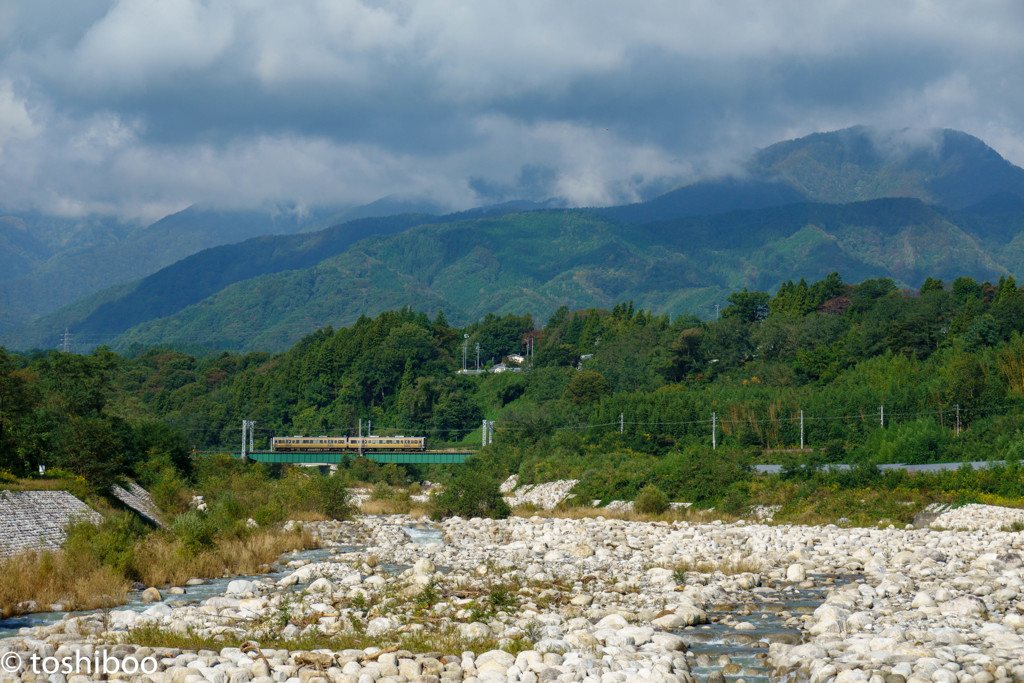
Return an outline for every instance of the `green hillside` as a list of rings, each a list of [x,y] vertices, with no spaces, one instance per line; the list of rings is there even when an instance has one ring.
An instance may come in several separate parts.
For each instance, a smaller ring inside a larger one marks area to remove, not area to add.
[[[126,283],[146,276],[198,251],[222,244],[230,244],[262,234],[293,233],[322,217],[316,213],[302,214],[277,210],[220,211],[190,207],[147,226],[124,223],[108,218],[57,219],[32,215],[0,217],[0,265],[3,271],[0,284],[0,333],[7,333],[32,322],[61,307],[113,285]],[[44,322],[46,329],[63,328],[67,320]]]
[[[642,227],[628,226],[582,211],[548,211],[416,227],[396,235],[371,237],[313,267],[273,274],[239,282],[173,315],[136,326],[114,341],[115,348],[164,344],[196,344],[235,349],[283,349],[318,327],[351,325],[359,317],[406,306],[434,312],[442,308],[449,319],[463,324],[491,312],[548,316],[561,306],[607,307],[626,299],[657,313],[714,315],[714,303],[723,304],[729,292],[745,287],[773,291],[784,281],[798,277],[822,278],[838,268],[858,279],[891,277],[902,287],[915,288],[928,276],[951,279],[963,272],[982,279],[996,279],[1012,270],[980,247],[976,240],[957,225],[955,216],[907,199],[840,205],[807,204],[664,222]]]

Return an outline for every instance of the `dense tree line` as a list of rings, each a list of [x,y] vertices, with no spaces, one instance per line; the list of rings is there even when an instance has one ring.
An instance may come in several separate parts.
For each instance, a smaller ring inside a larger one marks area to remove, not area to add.
[[[921,462],[1020,457],[1024,452],[1024,293],[1009,276],[993,284],[962,277],[949,284],[929,277],[918,291],[901,291],[887,278],[848,284],[835,272],[818,282],[785,282],[776,293],[743,290],[731,294],[717,321],[656,314],[623,302],[608,310],[559,308],[539,330],[530,316],[490,315],[464,329],[453,328],[444,318],[406,309],[360,319],[349,328],[319,330],[282,354],[253,353],[202,358],[158,348],[127,359],[101,349],[86,357],[59,353],[26,357],[0,352],[0,468],[22,475],[43,464],[65,468],[97,482],[138,472],[159,453],[164,465],[187,470],[189,446],[201,451],[238,448],[241,419],[255,420],[261,448],[273,434],[354,434],[361,420],[372,421],[374,433],[425,434],[431,447],[473,439],[483,417],[497,421],[498,439],[478,456],[479,467],[536,478],[572,475],[589,481],[592,492],[632,489],[653,480],[670,491],[685,486],[711,489],[739,478],[752,462],[793,458],[778,451],[799,446],[801,410],[806,462]],[[478,342],[486,366],[517,352],[527,356],[520,371],[478,375],[461,373],[464,348],[473,366]],[[711,452],[712,414],[718,450]]]

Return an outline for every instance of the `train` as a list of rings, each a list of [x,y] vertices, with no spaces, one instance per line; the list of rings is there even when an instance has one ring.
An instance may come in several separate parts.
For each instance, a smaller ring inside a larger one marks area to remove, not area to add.
[[[339,452],[350,453],[364,451],[425,451],[425,437],[387,436],[340,437],[321,436],[317,437],[299,436],[273,437],[271,441],[271,452]]]

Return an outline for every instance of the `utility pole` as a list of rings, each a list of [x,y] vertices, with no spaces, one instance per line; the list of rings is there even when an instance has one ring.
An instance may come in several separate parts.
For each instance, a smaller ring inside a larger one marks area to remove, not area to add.
[[[800,447],[802,451],[804,447],[804,418],[803,411],[802,408],[799,412],[800,424]]]
[[[960,408],[959,404],[955,404],[956,414],[956,435],[958,436],[960,435],[961,427]]]
[[[884,404],[880,406],[880,424],[884,429]]]
[[[717,417],[715,411],[712,414],[712,438],[713,450],[716,450],[717,446],[717,433],[716,435],[717,427]]]
[[[463,355],[462,362],[462,368],[464,374],[467,369],[467,353],[468,341],[469,335],[464,333]]]
[[[481,348],[479,343],[476,343],[476,370],[479,371],[480,369],[480,352]]]
[[[624,431],[624,414],[620,412],[620,433],[621,435]]]
[[[716,315],[716,320],[717,322],[720,318],[720,306],[717,302],[715,305]]]
[[[249,455],[253,450],[253,428],[256,421],[242,420],[242,437],[241,460],[246,463],[249,459]]]
[[[359,449],[358,447],[359,456],[362,457],[363,453],[362,428],[362,420],[363,419],[359,418],[358,435],[358,439]]]

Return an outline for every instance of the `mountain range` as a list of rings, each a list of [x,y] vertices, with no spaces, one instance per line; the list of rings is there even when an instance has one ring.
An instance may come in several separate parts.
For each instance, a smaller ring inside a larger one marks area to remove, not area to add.
[[[518,202],[445,216],[419,212],[351,220],[317,231],[315,221],[291,222],[283,235],[259,237],[198,251],[137,280],[95,293],[3,336],[2,342],[15,348],[53,345],[65,325],[83,343],[111,343],[116,349],[133,345],[191,344],[229,349],[282,349],[318,327],[346,325],[363,315],[403,306],[443,311],[452,322],[469,322],[488,312],[549,314],[559,306],[602,307],[627,299],[656,312],[713,315],[714,305],[742,286],[771,291],[788,278],[817,278],[838,270],[848,282],[886,276],[911,289],[929,276],[948,280],[967,274],[983,280],[1024,273],[1024,172],[973,136],[952,130],[883,132],[858,127],[779,143],[755,153],[740,174],[695,182],[640,204],[589,209],[563,209]],[[38,249],[28,230],[7,229],[0,219],[0,244],[27,255]],[[321,223],[355,217],[336,213],[317,217]],[[4,282],[37,277],[30,272]]]

